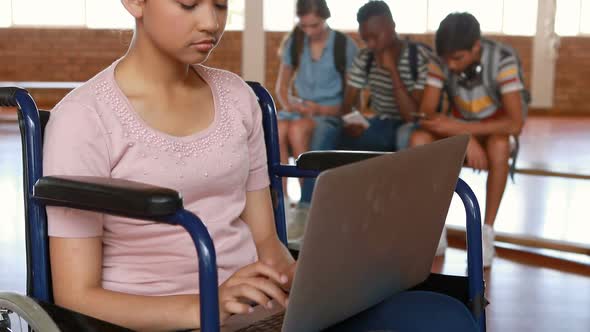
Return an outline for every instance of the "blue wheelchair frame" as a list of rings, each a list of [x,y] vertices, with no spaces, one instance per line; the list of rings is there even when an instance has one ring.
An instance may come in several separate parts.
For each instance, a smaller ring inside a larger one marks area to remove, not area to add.
[[[42,164],[42,145],[44,124],[41,120],[39,111],[33,99],[26,90],[14,87],[0,89],[0,106],[17,107],[23,145],[25,221],[27,258],[27,295],[41,302],[53,303],[49,256],[47,226],[45,205],[54,205],[52,201],[35,194],[43,179]],[[199,259],[199,277],[200,294],[201,331],[210,332],[219,331],[218,289],[215,249],[206,227],[197,216],[183,208],[179,197],[179,209],[165,215],[142,216],[143,219],[183,226],[189,232],[197,250]],[[274,213],[278,235],[281,241],[287,246],[284,198],[281,177],[316,177],[321,171],[280,164],[276,113],[272,97],[263,86],[255,82],[248,82],[256,94],[262,111]],[[466,183],[459,179],[455,190],[463,202],[467,216],[468,290],[468,307],[481,332],[485,330],[485,308],[481,239],[481,222],[480,209],[475,195]],[[64,205],[75,208],[85,208],[75,204]],[[130,215],[106,210],[106,213]],[[79,177],[82,182],[84,177]]]

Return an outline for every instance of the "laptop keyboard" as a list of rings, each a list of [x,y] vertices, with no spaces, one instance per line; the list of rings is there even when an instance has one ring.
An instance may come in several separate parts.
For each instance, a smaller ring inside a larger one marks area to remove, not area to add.
[[[285,311],[281,311],[283,312],[278,313],[256,322],[249,326],[241,329],[236,332],[255,332],[253,331],[262,332],[280,332],[282,325],[284,319]]]

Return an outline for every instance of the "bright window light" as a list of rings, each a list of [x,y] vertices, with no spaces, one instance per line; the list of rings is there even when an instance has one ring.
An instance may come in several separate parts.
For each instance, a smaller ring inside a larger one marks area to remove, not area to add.
[[[502,31],[502,20],[503,0],[487,0],[483,1],[463,0],[430,0],[428,3],[428,30],[433,31],[437,30],[442,20],[449,14],[455,12],[468,12],[475,16],[480,24],[482,32],[493,32],[497,33]]]
[[[366,0],[327,0],[328,7],[330,8],[331,14],[331,18],[327,21],[333,29],[344,31],[358,31],[358,24],[356,19],[356,15],[360,7],[368,1]],[[270,0],[273,1],[281,1],[279,0]]]
[[[396,24],[396,32],[401,33],[425,33],[427,28],[428,10],[428,0],[388,0],[387,2],[390,8],[394,20]]]
[[[580,18],[581,0],[569,0],[563,1],[557,1],[557,6],[555,22],[555,32],[562,36],[574,36],[578,34],[580,30]]]
[[[580,33],[585,34],[590,34],[590,0],[582,0],[581,6],[581,10],[580,21],[581,21],[580,28]]]
[[[245,0],[228,0],[228,6],[229,10],[228,15],[226,26],[226,30],[241,31],[244,29],[245,23]]]
[[[519,35],[530,36],[535,35],[536,31],[537,18],[538,14],[538,0],[504,0],[504,17],[503,32],[508,35]]]
[[[85,1],[75,0],[12,0],[12,20],[14,25],[19,26],[68,26],[77,27],[85,26]]]
[[[12,15],[11,0],[0,0],[0,27],[8,27],[11,25],[12,21]]]
[[[86,24],[89,28],[106,29],[131,29],[135,26],[133,17],[127,11],[122,4],[120,0],[86,0]]]
[[[295,0],[266,0],[264,3],[264,29],[268,31],[290,31],[293,29],[296,22],[295,5]]]

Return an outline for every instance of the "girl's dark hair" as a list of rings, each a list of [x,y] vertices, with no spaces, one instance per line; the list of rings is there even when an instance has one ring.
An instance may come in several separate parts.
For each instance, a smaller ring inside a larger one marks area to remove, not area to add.
[[[462,12],[464,13],[451,13],[442,21],[435,35],[435,41],[436,51],[439,56],[447,56],[458,51],[471,50],[477,41],[481,39],[481,34],[480,25],[476,18],[470,13]]]
[[[325,0],[297,0],[296,5],[296,15],[299,17],[304,16],[310,14],[314,14],[323,19],[327,19],[331,17],[330,11]]]
[[[360,24],[364,23],[372,17],[377,16],[383,16],[393,21],[393,18],[389,7],[386,2],[382,1],[369,1],[360,8],[357,13],[357,22]]]
[[[327,5],[326,0],[297,0],[296,5],[296,13],[297,17],[304,16],[310,14],[314,14],[319,17],[325,20],[331,17],[331,13],[329,8]],[[304,34],[302,29],[297,25],[296,25],[292,32],[286,36],[283,40],[279,49],[279,54],[281,54],[285,48],[286,41],[292,36],[293,38],[293,45],[296,50],[303,50]]]

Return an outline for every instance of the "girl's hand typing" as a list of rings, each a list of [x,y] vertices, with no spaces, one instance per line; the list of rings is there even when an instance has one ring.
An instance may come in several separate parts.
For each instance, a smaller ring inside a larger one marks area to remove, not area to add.
[[[260,261],[265,264],[274,268],[282,274],[288,276],[288,282],[282,285],[283,289],[289,290],[293,281],[296,265],[295,261],[286,247],[275,237],[257,245],[257,249]]]
[[[287,293],[280,287],[288,282],[288,277],[278,272],[278,270],[259,261],[244,267],[236,272],[219,287],[219,295],[220,317],[222,322],[233,314],[244,314],[252,312],[251,302],[264,306],[268,308],[272,308],[271,300],[274,300],[285,308],[287,304]]]

